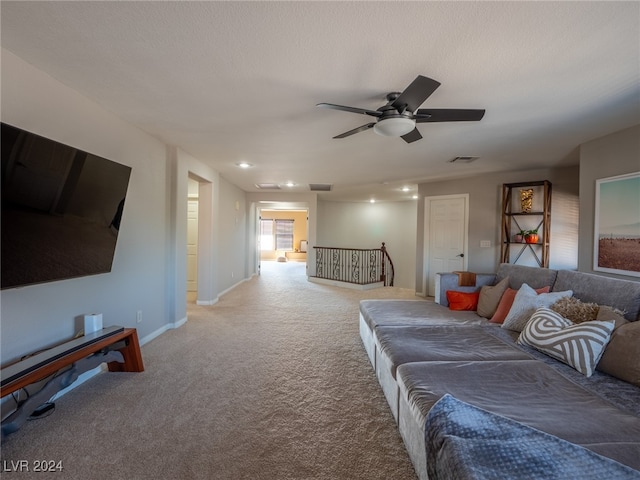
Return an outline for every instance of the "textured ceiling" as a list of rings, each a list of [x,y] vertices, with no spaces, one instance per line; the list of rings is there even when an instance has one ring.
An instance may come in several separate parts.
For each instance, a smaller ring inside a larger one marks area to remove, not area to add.
[[[257,191],[256,183],[277,183],[286,191],[309,191],[308,183],[333,183],[333,191],[319,195],[333,200],[397,200],[410,198],[418,183],[490,172],[577,164],[577,146],[586,141],[640,123],[640,2],[15,2],[1,1],[1,46],[133,124],[211,165],[227,180],[248,192]],[[369,130],[341,140],[331,137],[371,121],[371,117],[315,107],[319,101],[374,109],[384,104],[386,93],[403,90],[419,73],[442,83],[422,108],[485,108],[487,113],[481,122],[420,124],[423,139],[409,145],[399,138],[382,137]],[[454,156],[480,156],[474,163],[448,163]],[[244,171],[235,165],[244,160],[254,166]]]

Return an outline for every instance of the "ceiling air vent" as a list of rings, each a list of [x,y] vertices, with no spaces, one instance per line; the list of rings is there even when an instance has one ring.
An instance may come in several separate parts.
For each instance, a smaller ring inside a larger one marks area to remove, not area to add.
[[[278,184],[274,183],[260,183],[255,185],[258,189],[267,190],[280,190],[280,186]]]
[[[331,191],[332,189],[332,184],[309,184],[310,190],[313,191]]]
[[[472,156],[459,156],[449,160],[449,163],[471,163],[478,159],[480,157]]]

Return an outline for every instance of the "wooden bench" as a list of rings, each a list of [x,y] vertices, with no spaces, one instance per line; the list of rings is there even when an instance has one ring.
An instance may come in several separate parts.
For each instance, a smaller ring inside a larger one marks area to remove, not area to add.
[[[47,401],[54,394],[73,383],[79,375],[106,362],[110,372],[143,372],[144,368],[136,328],[109,327],[87,335],[83,336],[33,355],[1,369],[0,397],[4,397],[30,385],[52,377],[43,388],[18,405],[16,412],[2,422],[2,435],[16,430],[36,408]]]

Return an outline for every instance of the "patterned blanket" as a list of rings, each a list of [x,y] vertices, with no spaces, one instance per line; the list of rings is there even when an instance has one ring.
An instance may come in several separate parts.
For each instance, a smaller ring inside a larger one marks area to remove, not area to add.
[[[427,469],[430,480],[497,479],[640,479],[640,472],[584,448],[502,416],[495,414],[458,400],[447,393],[430,410],[426,420]]]

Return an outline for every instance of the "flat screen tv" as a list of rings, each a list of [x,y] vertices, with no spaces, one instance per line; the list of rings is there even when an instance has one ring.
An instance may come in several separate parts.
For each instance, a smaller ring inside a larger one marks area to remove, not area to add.
[[[1,123],[1,228],[0,287],[4,289],[91,275],[106,273],[111,271],[131,171],[129,167],[34,134],[16,127]]]

